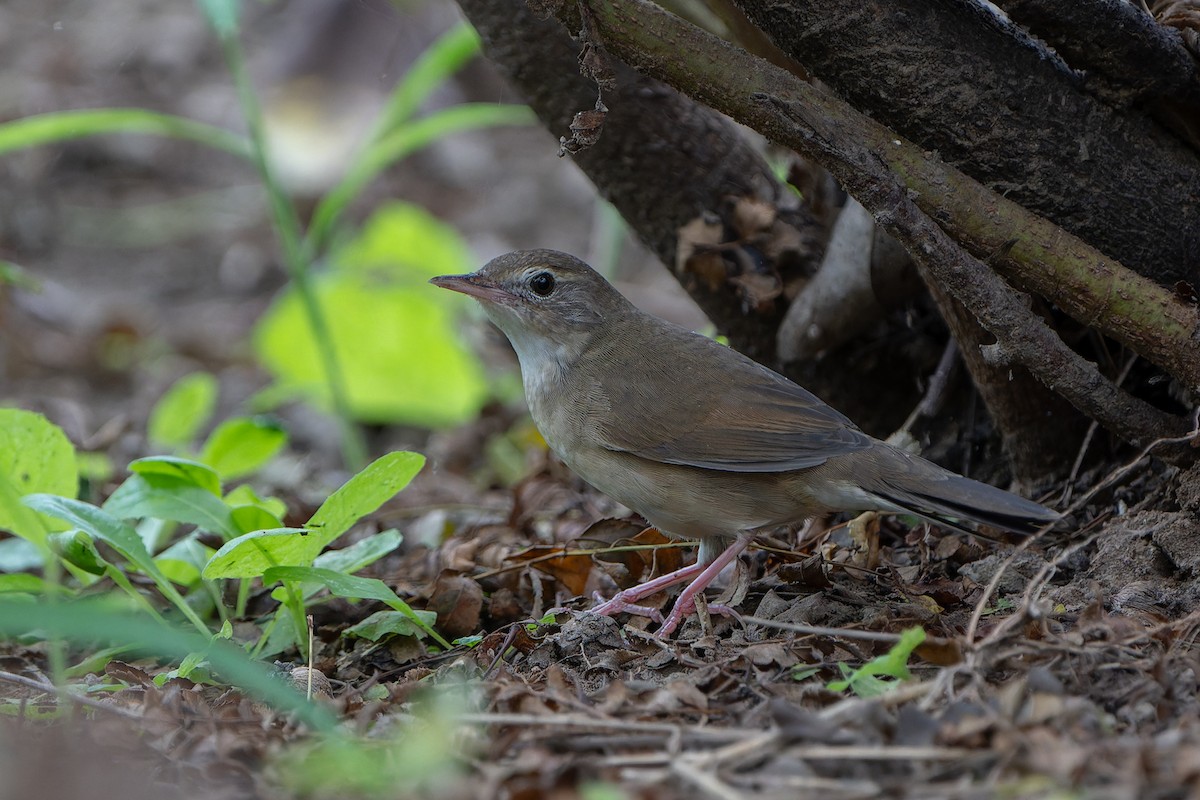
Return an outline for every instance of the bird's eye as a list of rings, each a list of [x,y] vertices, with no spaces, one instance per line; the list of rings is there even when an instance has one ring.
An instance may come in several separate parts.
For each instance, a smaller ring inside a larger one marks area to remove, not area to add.
[[[536,294],[542,297],[549,296],[554,290],[556,282],[553,275],[548,272],[540,272],[529,278],[529,288]]]

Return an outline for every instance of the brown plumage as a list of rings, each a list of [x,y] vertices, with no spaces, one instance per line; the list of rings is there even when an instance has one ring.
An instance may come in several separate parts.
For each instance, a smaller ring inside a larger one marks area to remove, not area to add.
[[[432,283],[474,296],[516,349],[532,416],[550,446],[572,470],[601,491],[642,514],[653,525],[669,535],[702,539],[699,564],[681,571],[674,582],[696,579],[684,592],[661,630],[668,634],[692,606],[695,594],[748,544],[756,530],[800,522],[819,512],[881,510],[911,513],[966,530],[965,521],[1026,533],[1057,520],[1057,514],[1026,499],[945,470],[865,434],[844,416],[787,378],[716,342],[638,310],[594,270],[570,255],[548,250],[532,250],[500,256],[472,275],[435,278]],[[626,609],[650,592],[634,587],[596,609],[602,614]],[[649,584],[653,592],[667,585],[660,579]]]

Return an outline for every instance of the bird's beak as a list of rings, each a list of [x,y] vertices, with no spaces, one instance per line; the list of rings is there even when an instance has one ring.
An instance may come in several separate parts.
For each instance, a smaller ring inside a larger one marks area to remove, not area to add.
[[[478,272],[464,275],[450,275],[431,278],[429,282],[436,286],[469,295],[483,301],[511,305],[515,299],[513,295],[487,278],[480,276]]]

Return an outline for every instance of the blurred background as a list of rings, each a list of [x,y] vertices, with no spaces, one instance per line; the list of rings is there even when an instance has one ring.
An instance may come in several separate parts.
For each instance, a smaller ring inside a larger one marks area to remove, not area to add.
[[[389,430],[370,449],[423,445],[426,429],[449,430],[475,419],[494,399],[520,405],[505,344],[486,330],[470,306],[423,283],[432,274],[469,271],[502,251],[547,246],[576,253],[609,272],[640,305],[698,329],[706,322],[673,280],[638,246],[568,158],[557,157],[557,141],[525,114],[515,124],[458,122],[454,108],[500,109],[522,102],[480,57],[453,3],[442,0],[281,0],[244,4],[240,25],[250,81],[263,113],[265,150],[275,179],[306,227],[336,188],[344,206],[309,254],[345,378],[350,411],[357,421]],[[65,140],[0,145],[0,259],[8,264],[0,293],[0,403],[42,412],[64,428],[74,443],[119,465],[144,452],[144,422],[157,399],[180,377],[200,370],[214,374],[220,387],[214,420],[238,411],[278,415],[291,435],[292,448],[329,467],[340,464],[339,435],[317,349],[294,291],[262,181],[250,160],[175,136],[120,133],[76,137],[69,124]],[[196,3],[129,0],[100,4],[62,0],[12,0],[0,5],[0,122],[83,109],[149,109],[244,135],[248,124],[218,40]],[[348,187],[338,185],[364,162],[394,92],[407,79],[413,85],[404,122],[420,141],[372,178]],[[429,70],[431,44],[448,40],[449,65]]]

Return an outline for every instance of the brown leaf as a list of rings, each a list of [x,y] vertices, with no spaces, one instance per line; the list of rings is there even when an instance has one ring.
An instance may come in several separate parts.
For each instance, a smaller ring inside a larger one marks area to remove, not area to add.
[[[515,561],[528,563],[537,570],[550,575],[565,586],[573,595],[583,594],[588,578],[593,566],[591,556],[579,554],[568,554],[567,547],[542,545],[531,547],[510,557]]]
[[[131,686],[138,686],[149,688],[154,686],[152,676],[141,668],[122,661],[114,660],[105,665],[105,674]]]
[[[437,613],[437,626],[450,638],[457,638],[476,632],[480,627],[480,616],[483,604],[483,591],[475,580],[449,571],[443,571],[436,580],[427,608]]]
[[[961,644],[958,639],[953,639],[927,636],[925,640],[915,649],[915,653],[922,659],[928,663],[939,666],[947,666],[960,663],[963,659]]]
[[[618,563],[624,566],[633,580],[645,580],[677,570],[682,567],[682,551],[677,548],[629,550],[596,555],[598,559],[611,563]],[[654,528],[628,520],[610,520],[596,522],[582,535],[581,540],[597,541],[614,546],[630,545],[635,546],[643,545],[647,547],[668,544],[674,541]]]

